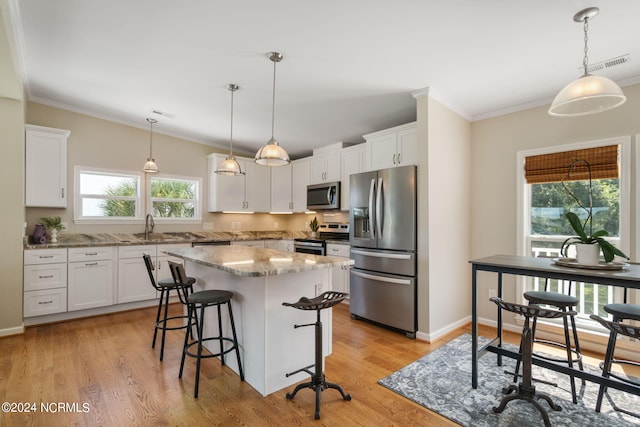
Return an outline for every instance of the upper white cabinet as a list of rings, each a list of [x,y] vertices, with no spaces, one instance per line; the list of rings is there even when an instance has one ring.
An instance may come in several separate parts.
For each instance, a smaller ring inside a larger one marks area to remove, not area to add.
[[[291,164],[292,190],[292,202],[293,212],[299,213],[301,212],[305,212],[307,208],[307,187],[310,182],[310,159],[306,158],[293,161]]]
[[[344,148],[341,153],[341,210],[348,211],[349,209],[349,203],[350,175],[362,172],[366,170],[366,144],[359,144],[346,148]]]
[[[271,212],[293,212],[293,206],[292,189],[293,185],[292,172],[292,164],[272,168],[271,173]]]
[[[25,206],[30,207],[48,207],[67,208],[67,141],[70,131],[26,124],[25,147]]]
[[[275,167],[271,168],[271,212],[305,212],[307,203],[306,199],[307,187],[309,183],[309,158],[292,161],[289,165]]]
[[[341,181],[341,151],[339,150],[334,152],[330,153],[316,155],[315,153],[310,159],[310,184],[317,184],[327,182]]]
[[[208,212],[215,212],[227,211],[236,212],[269,212],[271,208],[271,174],[270,167],[255,164],[252,159],[242,158],[237,159],[246,175],[240,176],[231,176],[219,175],[215,173],[218,163],[225,159],[226,155],[222,154],[212,154],[208,156],[209,191]]]
[[[417,131],[416,122],[407,124],[365,135],[368,158],[370,163],[368,170],[374,170],[407,165],[416,165],[418,160],[418,150]]]

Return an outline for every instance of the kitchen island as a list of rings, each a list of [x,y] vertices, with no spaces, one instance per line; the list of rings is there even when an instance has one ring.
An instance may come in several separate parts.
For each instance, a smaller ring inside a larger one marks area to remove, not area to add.
[[[308,374],[300,373],[287,378],[285,374],[314,363],[314,327],[294,328],[294,324],[314,324],[317,314],[312,311],[304,311],[282,306],[282,302],[296,302],[301,296],[314,297],[332,288],[331,277],[332,268],[353,264],[352,260],[339,257],[322,256],[240,246],[202,246],[190,248],[166,250],[166,254],[184,259],[187,274],[197,279],[193,290],[222,289],[234,292],[232,304],[245,378],[248,383],[264,396],[308,378]],[[332,348],[331,310],[324,310],[320,313],[323,324],[323,344],[324,356],[330,355]],[[216,310],[209,310],[205,319],[205,336],[217,335],[218,324]],[[230,336],[230,326],[227,314],[223,308],[223,331],[226,336]],[[238,368],[234,357],[226,357],[227,365],[238,374]],[[211,351],[217,352],[217,343],[210,341]]]

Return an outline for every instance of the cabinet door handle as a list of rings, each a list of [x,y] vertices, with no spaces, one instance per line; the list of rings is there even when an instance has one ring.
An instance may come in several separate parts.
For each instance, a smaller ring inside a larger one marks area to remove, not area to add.
[[[96,262],[92,262],[94,263],[85,263],[85,266],[96,266],[99,264]]]
[[[396,163],[396,154],[394,154],[393,157],[392,163],[395,165]]]
[[[85,256],[96,256],[99,254],[96,252],[92,252],[94,253],[85,253]]]
[[[61,198],[64,199],[65,195],[65,193],[64,188],[61,188]]]
[[[400,158],[400,153],[397,153],[397,163],[399,164],[401,163]]]
[[[52,278],[55,276],[53,275],[46,275],[44,276],[38,276],[39,279],[45,279]]]
[[[53,300],[48,300],[50,301],[41,301],[37,303],[41,305],[44,304],[49,304],[53,303]]]
[[[42,259],[48,259],[53,258],[53,255],[40,255],[39,258]]]

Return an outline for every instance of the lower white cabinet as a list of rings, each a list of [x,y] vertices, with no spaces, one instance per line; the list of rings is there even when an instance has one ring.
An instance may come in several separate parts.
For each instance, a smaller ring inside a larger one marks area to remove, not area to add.
[[[170,256],[162,252],[164,251],[173,249],[186,248],[190,248],[192,244],[165,244],[157,246],[157,260],[155,264],[156,269],[155,274],[156,281],[164,279],[173,279],[169,267],[168,262],[171,261],[177,263],[184,264],[184,260],[180,258]]]
[[[90,248],[69,248],[68,279],[68,307],[68,311],[79,310],[112,305],[114,301],[115,284],[114,279],[114,252],[113,247],[100,247]]]
[[[117,303],[125,303],[152,299],[156,298],[156,289],[152,286],[143,258],[143,254],[147,254],[151,256],[152,260],[156,260],[157,249],[155,245],[135,245],[133,246],[122,246],[118,247],[118,274],[117,297]]]
[[[263,240],[244,240],[242,241],[232,241],[231,244],[234,245],[251,246],[249,247],[265,248],[265,241]]]
[[[270,249],[274,249],[286,252],[294,252],[293,240],[284,239],[280,240],[265,240],[265,247]]]
[[[350,275],[348,266],[343,266],[339,267],[332,268],[332,290],[339,292],[350,293],[350,287],[349,279]],[[326,246],[326,256],[336,256],[348,258],[350,257],[350,246],[348,245],[328,243]]]
[[[23,314],[24,318],[51,314],[67,312],[67,249],[39,249],[37,250],[24,250],[24,258],[23,283],[24,287],[23,304]]]

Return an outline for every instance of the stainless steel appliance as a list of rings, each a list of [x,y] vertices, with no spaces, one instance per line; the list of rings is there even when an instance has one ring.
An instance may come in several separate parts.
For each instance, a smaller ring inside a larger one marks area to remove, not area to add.
[[[349,224],[333,223],[319,224],[319,236],[316,238],[300,238],[294,239],[294,251],[296,252],[313,254],[318,255],[326,255],[326,240],[348,241],[349,237]]]
[[[307,209],[312,210],[336,210],[340,208],[340,182],[332,182],[330,183],[326,183],[311,185],[307,186]]]
[[[356,262],[350,272],[350,310],[353,317],[367,319],[403,331],[410,337],[415,338],[417,327],[417,199],[416,181],[417,171],[416,166],[406,166],[350,175],[350,235],[351,257]]]

